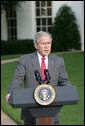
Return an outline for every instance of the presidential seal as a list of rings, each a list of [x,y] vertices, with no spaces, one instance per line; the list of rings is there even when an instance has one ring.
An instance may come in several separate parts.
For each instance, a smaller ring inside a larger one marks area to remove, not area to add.
[[[54,101],[55,97],[55,93],[56,95],[54,88],[50,85],[49,85],[44,84],[40,85],[35,89],[34,93],[34,97],[37,103],[39,103],[41,105],[48,105],[50,104]]]

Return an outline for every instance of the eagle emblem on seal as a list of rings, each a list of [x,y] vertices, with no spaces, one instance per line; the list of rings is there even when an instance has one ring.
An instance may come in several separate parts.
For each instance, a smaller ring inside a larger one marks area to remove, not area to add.
[[[54,101],[55,97],[55,92],[54,88],[50,85],[42,84],[43,85],[39,85],[35,90],[34,93],[34,97],[37,103],[39,103],[41,105],[48,105],[52,103]]]

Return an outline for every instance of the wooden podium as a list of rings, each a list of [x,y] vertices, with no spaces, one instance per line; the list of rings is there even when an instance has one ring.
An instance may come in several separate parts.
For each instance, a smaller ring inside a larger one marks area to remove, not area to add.
[[[40,125],[52,125],[52,117],[40,117],[40,119],[39,117],[37,121],[36,119],[37,122],[35,123],[38,123]]]
[[[14,89],[11,93],[10,100],[9,98],[9,103],[12,107],[17,108],[21,108],[25,107],[29,108],[29,110],[32,115],[35,119],[36,126],[37,125],[53,125],[55,120],[54,118],[58,112],[59,112],[63,105],[71,105],[78,104],[76,103],[80,100],[79,99],[77,91],[76,86],[64,86],[60,87],[54,87],[56,94],[55,100],[50,105],[44,106],[43,106],[39,104],[35,101],[33,93],[34,93],[35,88],[31,88],[19,89]]]

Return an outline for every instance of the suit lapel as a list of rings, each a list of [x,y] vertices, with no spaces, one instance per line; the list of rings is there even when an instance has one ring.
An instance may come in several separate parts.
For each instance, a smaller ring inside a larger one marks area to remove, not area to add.
[[[32,59],[32,63],[31,61],[34,71],[37,70],[38,70],[41,75],[41,71],[38,58],[37,53],[36,51],[34,54],[33,52]]]
[[[48,59],[48,69],[51,76],[54,71],[55,67],[55,62],[53,56],[52,58],[52,54],[49,54]]]

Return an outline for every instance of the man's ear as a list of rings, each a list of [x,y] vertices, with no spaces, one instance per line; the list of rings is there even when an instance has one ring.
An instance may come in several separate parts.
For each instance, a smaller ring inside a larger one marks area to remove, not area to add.
[[[34,46],[37,50],[37,43],[35,41]]]

